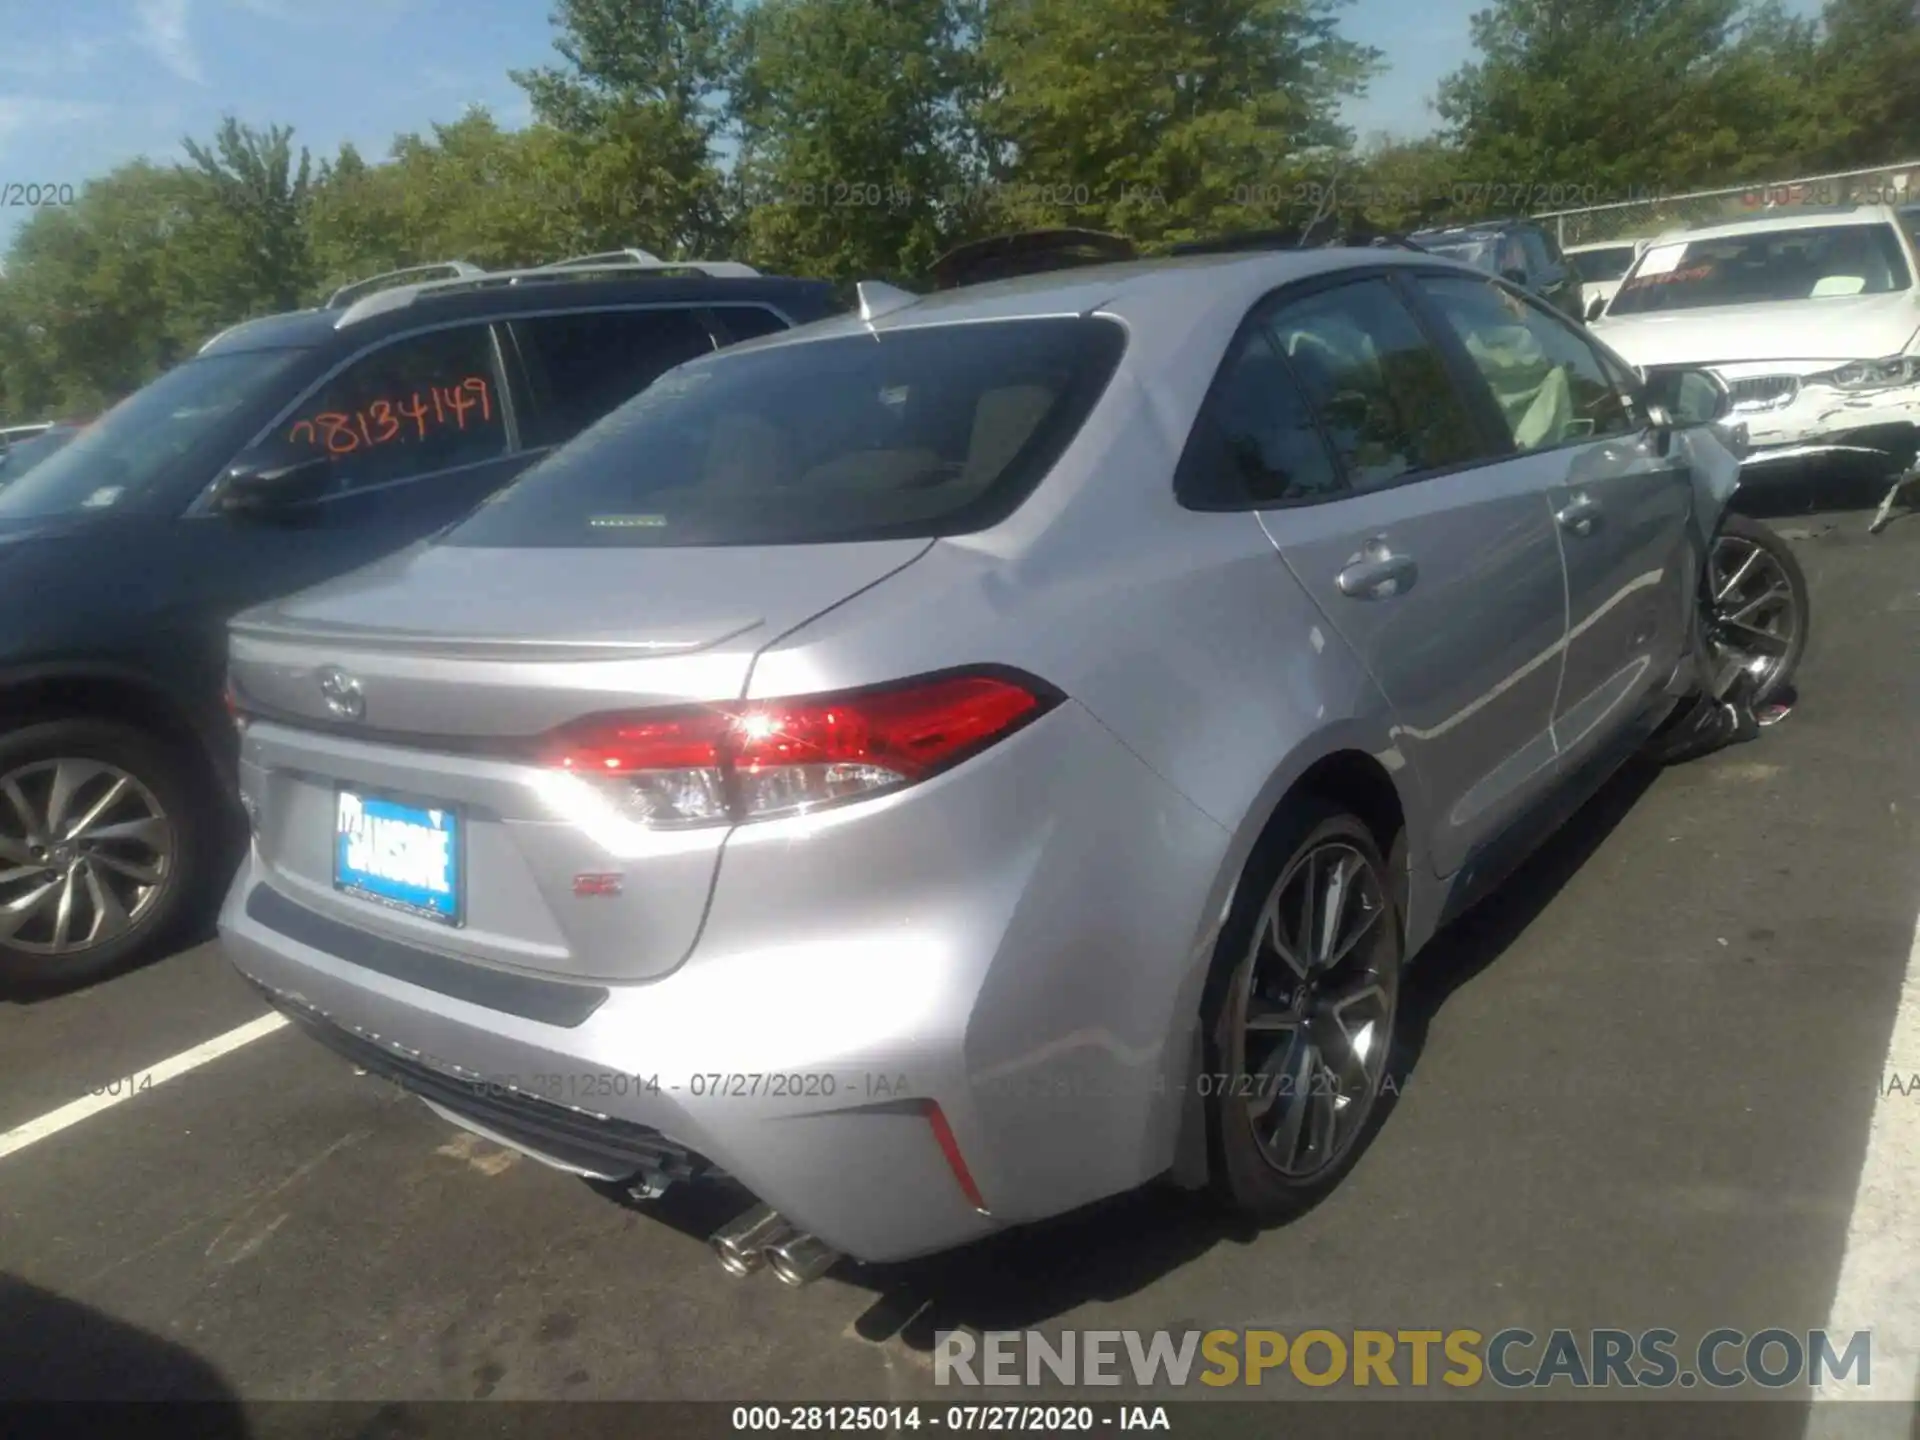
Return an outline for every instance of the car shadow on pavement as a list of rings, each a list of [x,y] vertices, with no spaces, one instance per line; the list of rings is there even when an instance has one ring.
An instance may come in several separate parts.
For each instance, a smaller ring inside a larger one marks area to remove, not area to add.
[[[122,1426],[137,1418],[143,1431],[152,1419],[175,1419],[181,1427],[206,1440],[243,1440],[250,1432],[237,1394],[212,1365],[182,1346],[12,1276],[0,1276],[0,1406],[7,1406],[9,1436],[48,1433],[114,1433],[119,1428],[94,1408],[163,1402],[184,1407],[169,1417],[150,1409],[118,1416]]]
[[[960,1249],[916,1261],[885,1265],[840,1264],[831,1274],[877,1293],[853,1328],[869,1342],[899,1341],[915,1351],[932,1352],[939,1332],[969,1327],[980,1331],[1030,1329],[1090,1302],[1119,1299],[1143,1289],[1223,1242],[1250,1244],[1262,1238],[1262,1227],[1223,1212],[1206,1197],[1159,1185],[1120,1195],[1053,1219],[1001,1233]],[[1407,975],[1393,1073],[1395,1084],[1376,1109],[1375,1128],[1389,1122],[1395,1094],[1403,1093],[1416,1072],[1432,1021],[1449,997],[1498,960],[1611,833],[1660,773],[1657,766],[1636,760],[1614,775],[1581,810],[1481,903],[1436,936]],[[704,1239],[752,1205],[745,1192],[698,1185],[671,1188],[663,1197],[633,1205],[655,1220]]]

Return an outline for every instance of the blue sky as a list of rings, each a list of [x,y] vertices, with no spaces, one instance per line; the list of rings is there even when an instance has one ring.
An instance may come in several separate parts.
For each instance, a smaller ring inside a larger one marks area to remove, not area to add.
[[[0,195],[8,183],[77,184],[135,156],[178,159],[181,136],[208,137],[229,111],[252,125],[288,124],[317,157],[351,139],[370,156],[383,156],[395,134],[454,119],[470,104],[486,105],[505,125],[526,123],[526,99],[505,73],[552,59],[548,0],[61,0],[6,0],[7,17],[0,47]],[[1429,104],[1437,81],[1471,54],[1467,20],[1486,0],[1359,0],[1343,13],[1346,34],[1384,51],[1389,67],[1346,118],[1363,132],[1422,133],[1436,123]],[[0,207],[0,248],[29,212]]]

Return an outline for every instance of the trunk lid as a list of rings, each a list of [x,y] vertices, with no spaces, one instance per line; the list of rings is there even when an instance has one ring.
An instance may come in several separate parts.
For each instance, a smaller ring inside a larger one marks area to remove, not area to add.
[[[931,542],[907,540],[849,544],[735,548],[483,549],[425,546],[241,616],[232,623],[231,666],[236,687],[252,707],[292,720],[334,726],[340,720],[316,680],[329,667],[346,669],[360,684],[365,712],[353,722],[364,731],[412,737],[514,737],[538,734],[595,709],[738,697],[754,655],[772,640],[916,559]]]
[[[238,701],[254,718],[245,730],[242,770],[267,883],[299,904],[368,933],[471,961],[567,978],[618,982],[651,979],[675,969],[696,942],[727,826],[650,830],[623,811],[620,788],[533,764],[527,741],[589,714],[739,698],[757,652],[777,637],[910,564],[930,547],[928,540],[730,549],[487,550],[429,546],[252,612],[233,622],[229,670]],[[381,824],[451,826],[440,912],[426,891],[374,897],[352,858],[378,854],[418,880],[418,829],[395,851],[356,847],[348,834],[377,812]]]

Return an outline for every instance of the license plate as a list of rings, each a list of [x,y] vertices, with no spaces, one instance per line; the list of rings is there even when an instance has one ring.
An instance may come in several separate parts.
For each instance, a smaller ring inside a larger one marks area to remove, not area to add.
[[[337,792],[334,883],[340,891],[383,906],[450,925],[461,923],[462,850],[459,817],[452,808],[432,808],[342,789]]]

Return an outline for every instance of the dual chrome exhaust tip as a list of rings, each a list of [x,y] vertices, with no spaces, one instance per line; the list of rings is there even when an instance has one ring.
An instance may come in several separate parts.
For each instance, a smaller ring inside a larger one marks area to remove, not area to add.
[[[787,1286],[804,1286],[827,1273],[842,1255],[815,1237],[798,1230],[763,1203],[715,1232],[710,1242],[723,1268],[735,1276],[745,1276],[765,1267]]]

